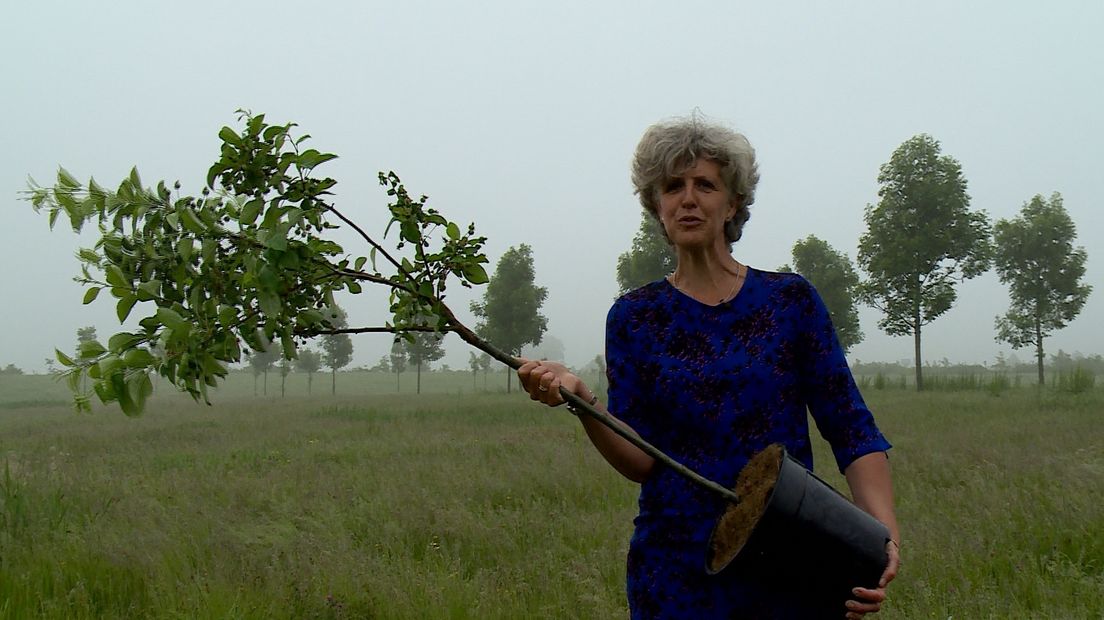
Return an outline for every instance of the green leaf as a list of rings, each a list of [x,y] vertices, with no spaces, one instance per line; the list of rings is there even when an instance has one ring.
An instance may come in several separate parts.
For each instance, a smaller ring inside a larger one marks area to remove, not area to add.
[[[488,282],[489,280],[488,276],[484,268],[478,264],[468,264],[463,267],[463,273],[466,280],[472,284],[480,285]]]
[[[236,322],[238,313],[236,308],[234,306],[224,305],[219,308],[218,315],[219,321],[223,326],[228,327],[232,325]]]
[[[206,227],[202,221],[190,207],[184,206],[179,210],[182,223],[187,230],[195,234],[201,234],[206,231]]]
[[[350,292],[354,294],[358,294],[362,292],[362,287],[357,281],[351,281],[347,283],[347,287]]]
[[[135,348],[130,350],[125,354],[124,359],[125,364],[131,368],[147,368],[155,363],[156,359],[148,350]]]
[[[155,279],[139,284],[137,288],[137,296],[139,301],[149,301],[155,299],[160,295],[161,283],[160,281]]]
[[[73,367],[77,364],[68,356],[64,353],[57,349],[55,349],[55,355],[58,361],[64,366],[69,367]]]
[[[222,141],[236,146],[241,144],[241,139],[233,129],[227,126],[225,126],[219,131],[218,136]]]
[[[262,290],[275,293],[279,286],[279,277],[276,270],[267,264],[263,264],[257,275],[259,287]]]
[[[142,185],[140,177],[137,168],[133,166],[129,176],[129,180],[133,188],[137,191],[142,189]]]
[[[138,300],[137,295],[127,295],[122,297],[117,304],[117,315],[120,323],[124,322],[127,318],[133,307]]]
[[[281,343],[285,359],[294,359],[297,355],[297,350],[294,339],[291,334],[284,334],[281,338]]]
[[[68,189],[76,189],[81,187],[81,183],[63,167],[59,167],[59,170],[57,176],[58,183],[62,186]]]
[[[368,261],[366,257],[361,256],[356,259],[354,263],[354,270],[359,271],[363,268],[364,264]]]
[[[93,340],[89,340],[80,343],[78,349],[81,359],[88,359],[96,357],[107,352],[107,349],[97,341]]]
[[[207,179],[207,186],[214,189],[214,184],[219,175],[226,171],[227,167],[220,162],[213,165],[209,168]]]
[[[458,226],[453,222],[449,222],[446,228],[446,233],[449,238],[455,240],[460,237],[460,230]]]
[[[161,307],[156,311],[156,315],[160,322],[170,328],[175,330],[182,327],[186,327],[187,325],[183,317],[175,311],[169,308]]]
[[[282,305],[279,296],[272,292],[259,290],[257,299],[260,307],[263,312],[268,315],[273,316],[279,315],[282,309]]]
[[[89,304],[96,299],[101,289],[100,287],[92,287],[87,290],[84,296],[82,303],[85,305]]]
[[[262,210],[265,202],[259,198],[254,198],[245,204],[242,210],[240,217],[241,223],[245,225],[253,225]]]
[[[94,390],[102,403],[106,404],[115,401],[116,397],[112,388],[109,382],[97,381],[94,385]]]
[[[127,332],[122,332],[112,336],[109,340],[108,347],[110,351],[117,354],[143,340],[140,336]]]
[[[106,280],[109,284],[114,287],[129,289],[131,288],[131,280],[126,276],[118,265],[112,264],[105,269]]]

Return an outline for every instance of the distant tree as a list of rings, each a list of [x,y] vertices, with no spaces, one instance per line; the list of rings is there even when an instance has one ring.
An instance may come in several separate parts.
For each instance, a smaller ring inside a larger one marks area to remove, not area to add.
[[[792,249],[793,270],[810,281],[817,290],[828,310],[838,338],[845,351],[862,341],[863,335],[860,327],[856,301],[859,279],[849,258],[844,254],[837,251],[826,242],[810,234],[804,239],[796,242]],[[781,270],[790,271],[789,265]]]
[[[1083,282],[1087,255],[1084,247],[1074,247],[1076,232],[1074,224],[1064,208],[1061,194],[1053,193],[1049,200],[1037,195],[1024,205],[1018,217],[1010,220],[999,220],[995,226],[995,263],[1000,280],[1010,288],[1011,307],[1006,314],[996,318],[997,341],[1007,342],[1015,349],[1034,346],[1039,385],[1044,385],[1044,339],[1053,332],[1064,327],[1079,314],[1091,293],[1092,287]]]
[[[336,395],[336,372],[350,363],[352,359],[353,347],[350,336],[344,333],[324,334],[321,339],[321,356],[322,364],[331,370],[331,393]],[[340,329],[348,326],[346,313],[341,308],[334,306],[333,313],[328,319],[335,328]]]
[[[293,364],[291,360],[281,357],[278,366],[281,378],[281,396],[282,398],[286,397],[286,379],[293,369]]]
[[[673,248],[666,238],[659,222],[647,213],[642,213],[639,229],[633,239],[631,249],[618,257],[616,272],[620,295],[663,277],[674,270],[676,259]]]
[[[547,288],[534,285],[535,274],[531,250],[527,244],[509,248],[500,259],[481,302],[472,302],[471,307],[473,314],[482,319],[475,331],[509,355],[517,356],[525,344],[538,344],[547,328],[547,319],[538,312],[547,297]],[[511,389],[510,377],[513,371],[507,366],[507,393]]]
[[[88,326],[77,329],[77,342],[76,357],[79,359],[84,352],[97,348],[102,348],[97,342],[97,335],[95,326]],[[81,392],[87,390],[87,377],[81,377]]]
[[[598,378],[597,385],[598,391],[602,391],[606,372],[606,364],[604,355],[600,354],[597,354],[594,359],[595,364],[598,372]]]
[[[406,369],[407,363],[407,353],[405,343],[401,338],[396,338],[393,343],[389,357],[391,369],[396,373],[396,388],[397,392],[401,392],[401,373]]]
[[[991,258],[990,225],[984,212],[969,210],[969,198],[960,164],[954,159],[941,153],[940,144],[930,136],[923,134],[911,138],[895,150],[889,162],[882,166],[878,177],[880,202],[875,206],[868,206],[865,211],[867,230],[860,239],[858,261],[870,278],[860,285],[860,299],[884,313],[878,324],[889,336],[912,335],[914,342],[916,389],[923,390],[921,344],[922,326],[932,322],[951,308],[956,298],[955,283],[980,275],[988,269]]]
[[[411,364],[415,366],[417,373],[417,389],[416,393],[420,394],[422,368],[444,356],[445,352],[442,345],[444,334],[432,332],[419,332],[408,335],[409,339],[405,344],[408,358]]]
[[[253,373],[254,381],[254,395],[257,396],[257,377],[264,375],[263,394],[267,396],[267,373],[281,356],[275,347],[271,346],[264,350],[256,350],[249,354],[248,359],[249,365]]]
[[[95,342],[97,338],[96,329],[94,326],[88,326],[77,329],[77,336],[78,342],[77,353],[79,356],[81,347],[84,343],[91,342]]]
[[[308,394],[312,393],[313,374],[321,369],[321,355],[317,350],[306,348],[300,348],[295,363],[297,371],[307,373],[308,379]]]
[[[487,376],[492,363],[492,359],[490,355],[483,353],[479,356],[479,366],[483,373],[483,387],[484,391],[487,391]]]
[[[54,358],[45,358],[45,362],[46,368],[48,374],[56,374],[57,370],[55,365],[56,363]]]
[[[546,333],[539,344],[525,346],[522,350],[522,356],[531,359],[557,360],[562,361],[566,359],[566,348],[562,340],[551,334]]]
[[[0,370],[0,375],[4,375],[17,376],[24,374],[23,370],[11,363]]]
[[[473,381],[473,393],[476,389],[477,385],[476,383],[478,374],[480,367],[479,356],[473,351],[469,351],[469,367],[472,373]]]

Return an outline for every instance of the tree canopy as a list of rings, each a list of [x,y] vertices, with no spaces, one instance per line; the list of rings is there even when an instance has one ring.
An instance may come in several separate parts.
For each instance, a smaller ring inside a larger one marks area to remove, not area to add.
[[[509,354],[515,356],[520,354],[522,347],[528,344],[538,344],[547,328],[547,319],[539,312],[547,296],[547,289],[534,284],[535,273],[531,249],[527,244],[509,248],[501,257],[489,282],[482,301],[471,303],[471,311],[482,320],[476,325],[476,332]],[[511,383],[507,374],[507,390]]]
[[[297,352],[297,356],[295,360],[295,367],[297,371],[307,373],[308,379],[308,394],[312,393],[313,374],[319,371],[321,367],[321,355],[318,351],[308,348],[300,348]]]
[[[667,240],[658,221],[646,213],[643,213],[638,231],[634,237],[630,249],[618,257],[616,274],[620,295],[651,282],[662,278],[673,271],[676,265],[676,258],[673,248]]]
[[[846,351],[863,340],[863,336],[859,322],[856,300],[859,279],[849,258],[844,254],[837,251],[826,242],[813,235],[796,242],[792,249],[793,270],[808,279],[817,290],[828,310],[841,345]]]
[[[1093,289],[1083,282],[1087,253],[1083,247],[1075,247],[1076,230],[1073,222],[1064,208],[1062,196],[1056,192],[1047,199],[1038,194],[1025,204],[1016,218],[998,221],[995,226],[995,266],[1001,281],[1009,287],[1010,309],[996,320],[997,340],[1007,342],[1015,349],[1035,346],[1039,384],[1044,385],[1044,339],[1054,331],[1064,327],[1079,314]]]
[[[443,334],[431,332],[421,332],[416,334],[408,341],[404,341],[407,358],[416,370],[416,393],[420,393],[422,368],[426,365],[443,357],[445,353],[443,346]]]
[[[323,366],[331,369],[331,393],[336,393],[336,371],[348,365],[352,361],[353,345],[350,336],[346,333],[332,333],[321,336],[321,359]],[[341,329],[348,327],[347,315],[343,310],[335,306],[328,321],[336,328]]]
[[[860,287],[860,299],[884,313],[878,324],[888,335],[912,335],[914,340],[915,368],[917,389],[923,389],[921,353],[921,328],[947,312],[955,303],[957,282],[983,274],[989,267],[991,259],[990,225],[984,211],[970,211],[966,180],[957,161],[941,152],[940,143],[928,135],[920,134],[904,142],[881,168],[878,177],[880,201],[865,210],[866,232],[860,237],[858,262],[869,277]]]
[[[294,358],[299,345],[318,334],[369,332],[454,331],[473,346],[491,350],[504,362],[512,361],[461,324],[444,302],[447,280],[452,276],[464,287],[487,282],[482,243],[470,224],[465,231],[426,204],[427,197],[412,198],[395,173],[380,173],[379,180],[391,199],[388,231],[396,229],[399,241],[391,252],[353,223],[329,200],[335,179],[313,176],[316,169],[337,156],[306,147],[307,135],[296,135],[295,124],[269,125],[264,116],[241,112],[242,127],[220,129],[221,151],[199,196],[180,195],[180,183],[146,188],[136,169],[112,192],[92,180],[84,185],[62,167],[52,188],[31,182],[29,199],[36,211],[46,211],[51,227],[64,215],[75,231],[94,221],[101,233],[94,247],[79,250],[85,304],[93,302],[105,290],[114,297],[120,323],[137,309],[144,314],[136,331],[116,333],[105,345],[97,341],[84,344],[75,358],[56,350],[80,410],[89,410],[91,395],[80,389],[81,377],[92,378],[94,394],[104,403],[117,402],[128,416],[139,413],[152,390],[151,374],[155,372],[195,398],[207,400],[207,393],[248,350],[266,350],[274,341],[285,358]],[[389,287],[392,319],[382,326],[338,328],[332,323],[337,292],[360,293],[364,281]],[[340,224],[351,228],[367,244],[368,255],[350,255],[327,235]],[[415,322],[418,316],[433,317],[429,325]]]

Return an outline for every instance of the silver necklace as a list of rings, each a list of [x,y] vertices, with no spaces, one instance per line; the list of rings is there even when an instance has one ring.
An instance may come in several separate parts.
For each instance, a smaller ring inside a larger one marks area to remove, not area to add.
[[[716,303],[721,304],[733,298],[736,291],[746,276],[746,268],[740,266],[737,271],[736,278],[732,287],[725,296]],[[690,293],[681,288],[677,283],[675,279],[675,274],[672,272],[667,278],[670,284],[677,290],[689,296],[694,297]]]

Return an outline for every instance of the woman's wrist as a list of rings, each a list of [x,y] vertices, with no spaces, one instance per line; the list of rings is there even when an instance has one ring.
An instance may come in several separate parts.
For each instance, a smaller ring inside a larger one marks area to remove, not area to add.
[[[592,392],[584,386],[580,385],[582,389],[575,392],[575,395],[592,407],[597,403],[598,399],[597,395]],[[579,415],[579,407],[574,406],[570,401],[565,404],[568,411],[577,416]],[[587,393],[591,393],[589,397],[586,396]]]

